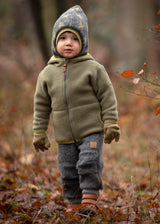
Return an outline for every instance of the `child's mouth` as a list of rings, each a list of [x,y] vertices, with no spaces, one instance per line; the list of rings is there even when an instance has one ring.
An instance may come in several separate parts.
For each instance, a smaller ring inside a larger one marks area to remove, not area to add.
[[[66,54],[67,53],[71,53],[72,51],[72,49],[65,49]]]

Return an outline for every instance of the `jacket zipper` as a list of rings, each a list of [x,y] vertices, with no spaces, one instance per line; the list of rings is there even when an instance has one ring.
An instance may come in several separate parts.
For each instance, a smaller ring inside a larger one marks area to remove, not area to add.
[[[64,87],[65,99],[67,110],[67,115],[70,129],[71,133],[74,143],[78,144],[77,143],[77,142],[73,133],[72,127],[71,124],[70,117],[69,106],[67,96],[67,73],[68,59],[66,59],[64,66],[63,64],[64,79]]]

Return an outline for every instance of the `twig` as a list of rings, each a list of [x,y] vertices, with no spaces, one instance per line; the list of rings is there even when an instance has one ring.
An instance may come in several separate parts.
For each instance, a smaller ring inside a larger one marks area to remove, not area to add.
[[[153,85],[156,86],[160,87],[160,84],[156,83],[154,83],[154,82],[149,80],[145,77],[143,75],[141,76],[144,81]]]
[[[133,94],[137,96],[140,96],[148,98],[154,99],[156,98],[154,97],[147,94],[146,95],[144,94],[133,92],[128,90],[128,93]],[[155,99],[157,99],[158,101],[158,98]]]
[[[31,224],[34,224],[38,216],[41,212],[42,210],[42,206],[37,213],[35,217],[33,217],[34,219],[33,218],[33,223]]]

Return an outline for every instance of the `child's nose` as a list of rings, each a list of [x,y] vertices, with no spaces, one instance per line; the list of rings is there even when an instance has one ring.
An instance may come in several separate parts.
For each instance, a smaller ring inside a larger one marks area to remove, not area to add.
[[[71,39],[67,39],[67,43],[65,44],[70,45],[72,44],[72,43]]]

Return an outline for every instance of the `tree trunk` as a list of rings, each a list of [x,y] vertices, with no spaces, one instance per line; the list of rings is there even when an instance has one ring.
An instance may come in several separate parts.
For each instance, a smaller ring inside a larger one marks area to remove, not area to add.
[[[43,57],[46,63],[48,61],[49,57],[49,53],[46,40],[45,33],[43,28],[42,11],[41,4],[40,0],[29,0],[30,5],[32,12],[32,13],[34,20],[36,29],[37,37],[39,41],[40,47]]]
[[[68,9],[76,5],[80,5],[82,8],[86,6],[86,1],[82,0],[72,0],[68,1],[64,0],[58,0],[56,1],[57,3],[58,13],[58,17],[64,12]]]
[[[65,0],[58,0],[56,1],[58,12],[58,17],[65,11],[67,10],[68,6],[67,1]]]

